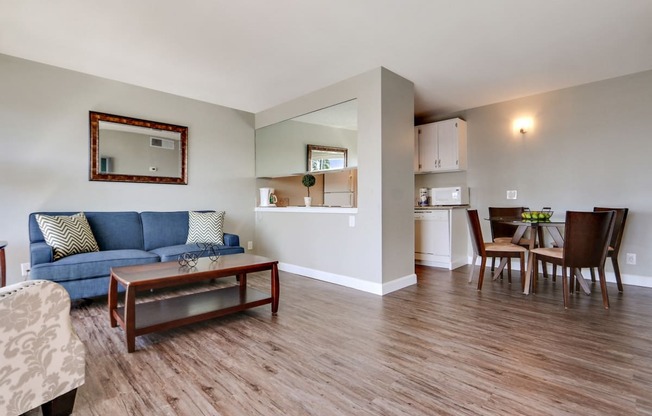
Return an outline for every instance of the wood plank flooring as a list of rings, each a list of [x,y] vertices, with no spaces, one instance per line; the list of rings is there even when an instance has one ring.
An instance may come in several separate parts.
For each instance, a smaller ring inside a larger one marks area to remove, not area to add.
[[[481,292],[467,282],[468,266],[454,271],[417,266],[418,284],[382,297],[282,272],[279,315],[272,317],[269,305],[179,329],[137,337],[135,353],[127,354],[122,329],[109,327],[106,299],[72,309],[73,325],[87,348],[86,383],[78,392],[74,415],[518,415],[652,415],[652,289],[628,286],[621,296],[610,283],[611,310],[603,310],[599,286],[595,285],[592,295],[571,295],[571,309],[563,310],[561,283],[539,278],[538,294],[523,297],[517,284],[487,280]],[[251,274],[248,284],[268,291],[268,276]],[[209,290],[221,283],[205,283],[176,291]],[[170,292],[156,292],[149,298],[166,297]]]

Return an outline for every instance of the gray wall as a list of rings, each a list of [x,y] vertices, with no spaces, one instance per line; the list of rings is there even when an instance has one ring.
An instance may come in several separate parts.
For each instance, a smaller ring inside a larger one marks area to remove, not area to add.
[[[468,110],[438,119],[460,116],[468,122],[469,167],[467,172],[435,175],[417,175],[414,193],[421,186],[445,186],[466,181],[471,189],[471,205],[487,216],[487,206],[523,205],[535,209],[550,205],[561,216],[567,210],[591,210],[595,206],[626,207],[630,210],[619,261],[626,283],[652,286],[652,194],[649,187],[652,174],[652,71],[645,72]],[[531,116],[534,120],[534,127],[524,135],[513,131],[512,122],[520,116]],[[626,252],[637,253],[637,265],[625,265]],[[505,193],[509,189],[518,190],[518,201],[507,201]],[[489,235],[488,224],[483,224],[485,236]],[[436,120],[419,120],[425,123]]]
[[[226,211],[225,231],[239,233],[244,245],[254,237],[253,211],[255,190],[254,167],[254,118],[252,114],[78,73],[11,57],[0,54],[0,193],[2,200],[0,220],[0,240],[7,240],[8,282],[13,283],[22,280],[19,263],[29,262],[27,220],[29,212],[44,210],[135,210],[178,210],[213,209]],[[189,127],[189,185],[175,185],[89,182],[89,114],[91,110],[181,125]]]
[[[305,268],[304,273],[318,272],[313,277],[320,277],[319,271],[341,282],[354,281],[350,286],[378,293],[414,278],[413,247],[414,235],[411,188],[413,183],[412,164],[413,84],[381,67],[260,113],[256,114],[256,128],[262,127],[354,98],[358,98],[358,212],[355,216],[356,227],[349,227],[349,214],[333,214],[258,212],[256,216],[256,239],[260,254],[278,258],[281,262]]]

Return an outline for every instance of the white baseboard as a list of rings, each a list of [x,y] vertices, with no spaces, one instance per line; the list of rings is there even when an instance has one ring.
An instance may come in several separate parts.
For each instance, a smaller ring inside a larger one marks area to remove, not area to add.
[[[463,260],[458,260],[451,262],[445,262],[428,260],[420,259],[415,259],[415,264],[423,265],[431,267],[435,267],[444,268],[449,270],[453,270],[462,266],[469,264]]]
[[[627,274],[621,272],[621,277],[623,285],[628,285],[635,286],[652,288],[652,276],[647,276]],[[607,282],[616,283],[615,274],[611,271],[606,271],[605,275]],[[520,270],[520,266],[518,261],[512,261],[512,270]],[[480,265],[481,258],[479,258],[475,265]],[[557,274],[561,276],[561,271],[558,266]],[[583,271],[584,277],[590,276],[588,270],[585,275]],[[551,273],[552,267],[548,265],[548,271]],[[472,258],[469,258],[468,264],[472,264]],[[538,267],[539,272],[542,271],[540,263]],[[496,266],[498,265],[499,261],[496,261]],[[489,260],[487,266],[490,266]]]
[[[280,270],[309,277],[314,279],[336,284],[347,287],[378,295],[384,295],[403,288],[413,285],[417,283],[416,274],[411,274],[391,281],[386,283],[380,283],[372,282],[356,278],[294,265],[280,262],[278,266]]]

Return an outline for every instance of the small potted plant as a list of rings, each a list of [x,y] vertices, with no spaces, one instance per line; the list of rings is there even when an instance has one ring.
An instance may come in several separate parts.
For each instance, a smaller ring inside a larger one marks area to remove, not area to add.
[[[316,181],[315,177],[311,174],[305,174],[302,178],[302,184],[307,188],[308,196],[304,198],[305,206],[307,207],[311,207],[310,187],[314,186],[316,182]]]

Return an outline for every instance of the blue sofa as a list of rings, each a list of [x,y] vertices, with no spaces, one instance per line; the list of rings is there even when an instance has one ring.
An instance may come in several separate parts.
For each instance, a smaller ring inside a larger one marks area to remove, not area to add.
[[[189,224],[189,216],[188,211],[170,212],[84,212],[99,247],[100,251],[76,254],[54,261],[52,248],[46,243],[36,220],[36,214],[55,215],[72,215],[77,212],[36,212],[29,215],[30,260],[31,264],[30,279],[43,279],[60,283],[69,293],[72,300],[107,295],[111,267],[127,266],[165,261],[177,261],[179,255],[188,252],[200,255],[202,250],[197,244],[185,244],[188,236]],[[244,253],[244,248],[239,245],[239,235],[224,233],[224,246],[218,246],[221,255]]]

